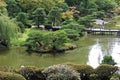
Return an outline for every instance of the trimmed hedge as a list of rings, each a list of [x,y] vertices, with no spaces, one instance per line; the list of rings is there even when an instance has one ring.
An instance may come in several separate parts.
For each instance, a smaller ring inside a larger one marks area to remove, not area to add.
[[[7,72],[1,72],[0,70],[0,80],[26,80],[23,76],[18,74]]]
[[[106,64],[103,64],[99,66],[95,69],[95,74],[97,74],[99,78],[99,79],[104,80],[110,80],[111,76],[118,70],[118,67],[116,66],[114,66]]]
[[[42,70],[44,70],[39,68],[33,67],[29,67],[31,66],[27,67],[23,67],[16,72],[18,73],[25,77],[26,79],[27,80],[45,80],[45,76],[42,74]]]
[[[94,70],[91,66],[87,65],[74,64],[67,64],[73,66],[75,70],[79,72],[80,74],[81,80],[90,80],[90,75],[93,74]]]
[[[43,71],[43,72],[46,76],[46,80],[81,80],[79,75],[81,75],[73,69],[73,67],[67,65],[59,64],[58,65],[54,65],[49,67],[44,70]]]

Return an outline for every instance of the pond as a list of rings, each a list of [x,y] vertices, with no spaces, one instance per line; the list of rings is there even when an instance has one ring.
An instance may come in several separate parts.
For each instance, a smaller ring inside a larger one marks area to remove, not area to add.
[[[26,66],[32,66],[43,67],[47,67],[54,64],[68,63],[83,64],[88,64],[94,67],[97,67],[101,61],[104,55],[109,54],[107,55],[112,55],[115,61],[120,65],[120,59],[119,61],[120,53],[120,39],[115,37],[109,36],[86,36],[82,38],[74,43],[77,44],[78,48],[70,51],[66,51],[65,53],[59,53],[55,55],[45,54],[41,55],[36,53],[29,54],[25,51],[26,49],[25,47],[21,47],[17,46],[16,47],[12,47],[9,49],[0,49],[0,66],[4,66],[19,67],[23,65]]]

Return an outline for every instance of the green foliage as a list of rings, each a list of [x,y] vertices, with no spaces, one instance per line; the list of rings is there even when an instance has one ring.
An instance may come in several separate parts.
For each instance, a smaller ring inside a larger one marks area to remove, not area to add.
[[[120,0],[115,0],[115,1],[119,6],[120,4]]]
[[[7,72],[0,72],[0,80],[26,80],[24,77],[18,74]]]
[[[45,22],[46,13],[44,9],[45,8],[37,8],[33,13],[33,18],[34,16],[33,22],[35,22],[35,26],[36,24],[38,28],[39,26],[44,24]]]
[[[116,63],[117,64],[112,57],[112,56],[107,55],[103,57],[102,64],[106,64],[113,65],[113,67]]]
[[[97,80],[98,79],[98,75],[96,74],[91,74],[90,76],[90,80]]]
[[[113,76],[109,79],[112,80],[119,80],[120,78],[120,74],[116,74],[112,75]]]
[[[105,64],[98,66],[95,70],[95,74],[97,74],[99,78],[99,79],[104,80],[110,80],[111,76],[118,70],[118,67],[110,65]]]
[[[115,1],[111,0],[96,0],[96,2],[95,2],[98,6],[98,10],[104,10],[105,12],[109,12],[114,9],[116,4]]]
[[[81,1],[77,0],[65,0],[66,3],[70,6],[77,6],[81,4]]]
[[[22,12],[18,13],[18,15],[16,17],[16,19],[18,22],[22,22],[25,26],[27,23],[27,21],[28,17],[26,13]]]
[[[26,13],[31,14],[35,9],[39,7],[39,2],[42,0],[16,0],[18,6],[20,7],[21,11]]]
[[[28,36],[29,36],[28,40],[27,41],[28,46],[29,44],[30,49],[35,50],[42,50],[40,49],[45,50],[55,50],[61,47],[62,46],[64,46],[64,43],[68,42],[69,40],[66,35],[66,33],[62,30],[57,31],[53,32],[46,32],[38,30],[32,30]]]
[[[64,12],[68,10],[69,10],[69,6],[65,3],[59,3],[55,5],[57,7],[62,9],[62,12]]]
[[[19,7],[17,2],[15,1],[17,0],[5,0],[5,1],[7,5],[8,14],[10,17],[14,17],[18,15],[17,14],[21,11],[20,5]]]
[[[105,12],[103,11],[97,11],[96,13],[95,11],[93,15],[95,18],[102,19],[105,17],[106,17]]]
[[[94,16],[92,15],[86,15],[88,16],[80,17],[78,21],[78,22],[80,25],[84,25],[86,27],[91,27],[93,25],[90,24],[91,22],[94,18]]]
[[[27,80],[45,80],[45,76],[42,74],[42,70],[44,70],[36,67],[32,67],[28,66],[30,67],[23,67],[18,70],[17,69],[17,73],[18,73],[25,77],[26,79]]]
[[[5,0],[1,0],[0,3],[0,14],[7,15],[8,15],[7,12],[6,6],[7,6],[5,2]]]
[[[70,29],[64,29],[64,30],[67,34],[68,38],[69,38],[73,40],[78,40],[79,38],[79,34],[76,30]]]
[[[52,26],[56,26],[60,24],[61,18],[61,12],[62,12],[61,8],[55,7],[53,7],[49,12],[48,17],[48,21],[52,23]]]
[[[5,42],[5,44],[9,44],[11,39],[15,38],[17,35],[18,29],[16,24],[11,20],[7,17],[3,15],[1,15],[0,18],[0,39],[1,37],[0,41]]]
[[[28,21],[28,17],[26,13],[22,12],[18,13],[18,15],[16,16],[16,20],[19,27],[22,33],[24,32],[26,27],[27,27]]]
[[[81,75],[79,73],[74,70],[71,66],[59,64],[58,65],[54,65],[49,67],[44,70],[43,71],[44,75],[45,73],[46,79],[47,80],[81,80],[79,75]]]
[[[94,70],[91,66],[87,65],[83,65],[73,64],[67,64],[73,66],[75,70],[79,72],[80,74],[81,80],[89,80],[90,79],[90,75],[93,74]]]
[[[62,25],[62,29],[71,29],[76,30],[76,33],[77,31],[80,35],[81,37],[82,33],[83,29],[84,31],[84,26],[82,25],[77,24],[79,23],[72,22],[66,25]]]

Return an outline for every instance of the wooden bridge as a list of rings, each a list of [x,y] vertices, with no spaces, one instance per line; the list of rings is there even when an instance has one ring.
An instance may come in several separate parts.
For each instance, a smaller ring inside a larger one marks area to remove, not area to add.
[[[86,28],[85,31],[89,34],[96,34],[107,35],[105,34],[109,35],[116,34],[118,36],[120,36],[120,30],[110,29],[97,28]]]

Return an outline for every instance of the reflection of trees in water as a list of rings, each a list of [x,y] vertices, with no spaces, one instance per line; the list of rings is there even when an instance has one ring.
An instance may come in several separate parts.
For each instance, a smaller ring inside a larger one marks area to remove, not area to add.
[[[88,60],[92,60],[93,61],[88,61],[88,64],[94,67],[99,64],[100,64],[102,59],[103,59],[103,56],[107,55],[111,55],[115,61],[116,59],[117,61],[117,63],[120,64],[120,60],[118,58],[120,55],[120,39],[119,38],[115,38],[112,37],[108,38],[97,38],[96,40],[96,44],[94,45],[93,46],[90,50],[89,55],[88,59],[89,58],[93,58]],[[93,59],[94,56],[94,61]],[[90,57],[91,56],[93,57]]]

